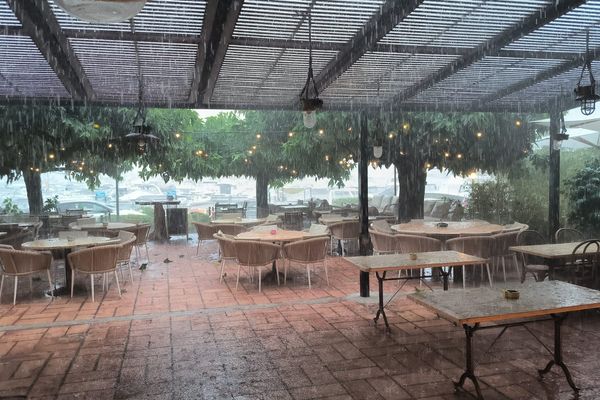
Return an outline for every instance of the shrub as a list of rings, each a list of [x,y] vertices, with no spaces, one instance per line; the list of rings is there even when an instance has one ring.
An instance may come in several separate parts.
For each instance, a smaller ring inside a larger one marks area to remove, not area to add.
[[[566,186],[571,209],[568,214],[568,219],[571,224],[590,236],[594,235],[600,231],[600,159],[596,159],[589,162],[566,182]]]

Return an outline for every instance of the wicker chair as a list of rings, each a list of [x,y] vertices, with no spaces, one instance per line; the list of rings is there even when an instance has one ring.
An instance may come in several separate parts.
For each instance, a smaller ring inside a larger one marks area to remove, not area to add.
[[[311,282],[310,267],[313,265],[322,263],[325,271],[327,285],[329,285],[328,273],[326,256],[327,254],[327,244],[330,238],[326,237],[318,237],[309,239],[297,241],[286,244],[283,246],[284,260],[284,285],[287,280],[287,273],[288,263],[291,267],[291,262],[295,262],[306,266],[307,277],[309,289],[311,289]]]
[[[333,239],[337,240],[340,244],[342,256],[346,253],[345,248],[345,241],[354,241],[358,242],[360,233],[360,225],[359,221],[342,221],[329,225],[329,229],[331,233],[332,244],[331,248],[333,253]]]
[[[5,276],[10,276],[14,277],[14,284],[13,305],[16,304],[16,300],[18,287],[18,278],[21,276],[30,276],[30,290],[32,290],[32,274],[46,272],[48,278],[50,289],[50,293],[52,293],[53,287],[52,279],[50,271],[52,259],[51,253],[47,252],[25,251],[15,249],[8,245],[0,245],[0,272],[2,276],[0,283],[0,300],[1,298]]]
[[[143,246],[145,247],[146,255],[147,262],[149,262],[149,253],[147,244],[150,228],[150,224],[141,224],[136,226],[133,232],[135,234],[136,240],[134,244],[136,252],[136,261],[138,265],[140,264],[141,250],[140,248]]]
[[[248,230],[246,227],[240,224],[214,224],[215,232],[220,232],[224,234],[229,235],[235,236]]]
[[[580,242],[584,240],[584,234],[576,229],[570,228],[559,228],[555,233],[555,243],[559,243]]]
[[[71,298],[73,296],[75,277],[75,272],[86,274],[90,275],[92,300],[95,303],[94,274],[101,274],[105,280],[107,274],[113,272],[115,277],[119,295],[121,298],[121,293],[117,271],[116,271],[120,245],[111,245],[107,246],[97,246],[76,251],[68,254],[68,259],[71,266]]]
[[[220,260],[221,264],[220,269],[220,283],[223,283],[224,267],[227,261],[231,261],[236,262],[237,258],[235,244],[235,238],[230,235],[216,233],[212,235],[218,242],[220,250]]]
[[[492,237],[486,236],[470,236],[466,237],[460,237],[447,240],[445,243],[447,250],[453,250],[481,258],[485,260],[483,265],[485,265],[488,276],[490,287],[493,287],[493,277],[490,271],[490,265],[491,259],[494,253],[494,247],[495,241]],[[462,269],[463,281],[463,289],[466,285],[466,271],[464,265]],[[483,273],[483,267],[482,269],[482,275]]]
[[[543,259],[534,256],[521,253],[522,268],[521,271],[521,282],[524,282],[527,273],[531,273],[534,277],[536,281],[543,281],[549,272],[549,266],[544,263]],[[533,230],[522,230],[517,236],[517,246],[526,245],[546,244],[545,238],[538,232]]]
[[[442,242],[438,239],[425,236],[401,234],[395,234],[394,238],[396,242],[397,253],[414,253],[436,251],[442,250]],[[411,270],[406,272],[412,275],[413,271]],[[419,275],[422,275],[422,270],[418,270]],[[399,278],[401,275],[401,269],[398,273]]]
[[[117,266],[122,273],[122,268],[128,268],[129,270],[131,284],[133,285],[133,277],[131,263],[131,257],[132,251],[136,241],[136,237],[133,233],[122,230],[118,232],[119,244],[119,250],[117,258]]]
[[[379,219],[374,221],[370,224],[371,229],[374,231],[390,234],[394,234],[394,231],[392,230],[390,225],[387,220],[383,219]]]
[[[506,258],[508,257],[513,263],[519,277],[521,276],[519,265],[516,254],[508,249],[512,246],[516,246],[517,242],[517,237],[520,232],[515,230],[513,231],[507,231],[491,236],[495,241],[493,259],[495,267],[501,264],[503,272],[503,278],[506,283]]]
[[[389,234],[372,228],[369,231],[370,236],[373,247],[373,255],[387,254],[391,254],[400,253],[399,241],[397,240],[396,235]]]
[[[306,233],[308,233],[304,236],[313,238],[314,237],[328,237],[328,239],[330,235],[329,228],[327,225],[312,223]]]
[[[198,222],[192,222],[196,229],[198,236],[198,240],[196,254],[197,256],[199,253],[199,249],[201,242],[207,240],[211,240],[216,232],[214,225]]]
[[[272,265],[274,262],[275,264],[278,284],[279,284],[279,274],[276,261],[279,257],[281,246],[267,242],[239,240],[235,240],[236,255],[238,262],[238,270],[236,284],[236,291],[239,284],[240,267],[247,267],[249,271],[252,269],[258,269],[258,282],[259,292],[261,292],[261,283],[262,279],[261,275],[263,267]]]

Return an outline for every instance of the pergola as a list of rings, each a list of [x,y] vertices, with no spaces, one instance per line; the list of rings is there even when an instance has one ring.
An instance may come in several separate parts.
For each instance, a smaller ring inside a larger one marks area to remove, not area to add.
[[[136,33],[132,33],[127,22],[112,24],[91,24],[70,17],[50,0],[0,0],[0,104],[43,103],[137,105],[138,90],[134,39],[139,43],[140,63],[144,79],[146,104],[159,107],[238,109],[299,109],[299,97],[308,70],[308,12],[312,15],[315,82],[327,110],[368,111],[462,111],[551,112],[550,134],[558,133],[560,110],[574,106],[573,94],[584,60],[586,30],[590,30],[590,46],[594,60],[600,56],[600,0],[565,0],[197,0],[150,0],[135,19]],[[550,227],[558,227],[559,151],[550,150]],[[361,141],[366,152],[366,123],[362,123],[364,134]],[[592,63],[593,73],[600,74],[600,63]],[[366,186],[366,175],[360,182]]]

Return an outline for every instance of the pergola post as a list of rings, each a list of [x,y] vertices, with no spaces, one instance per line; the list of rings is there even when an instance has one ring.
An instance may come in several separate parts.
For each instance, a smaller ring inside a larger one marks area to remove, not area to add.
[[[548,226],[550,241],[554,243],[554,235],[560,226],[560,149],[555,147],[556,137],[559,133],[560,127],[560,111],[558,105],[553,105],[550,111],[550,121],[549,134],[550,138],[549,145],[549,193],[548,216]]]
[[[368,168],[370,156],[369,157],[368,134],[368,118],[366,112],[360,113],[360,159],[358,172],[359,176],[359,221],[360,225],[359,246],[360,256],[368,255],[370,241],[368,229],[369,222],[368,215]],[[370,297],[369,277],[369,273],[360,271],[360,297]]]

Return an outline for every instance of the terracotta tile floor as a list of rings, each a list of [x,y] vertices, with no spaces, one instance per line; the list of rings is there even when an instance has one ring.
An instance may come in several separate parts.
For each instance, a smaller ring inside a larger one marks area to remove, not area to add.
[[[414,287],[407,287],[391,305],[388,314],[394,329],[390,335],[370,323],[376,307],[374,293],[369,302],[358,299],[357,271],[335,259],[329,260],[331,285],[327,287],[321,270],[314,275],[312,291],[307,286],[304,270],[296,266],[286,286],[265,283],[262,294],[244,275],[235,291],[235,266],[228,266],[225,284],[219,284],[215,242],[203,244],[199,258],[195,256],[195,242],[179,239],[168,245],[151,245],[147,271],[134,270],[134,284],[123,282],[123,298],[118,297],[114,283],[104,296],[98,284],[96,304],[84,294],[72,298],[49,299],[41,296],[46,281],[34,280],[34,293],[30,295],[28,283],[21,284],[17,306],[12,307],[12,281],[6,284],[0,307],[0,398],[81,399],[463,399],[465,394],[454,395],[452,381],[460,375],[464,362],[463,331],[405,298]],[[548,360],[543,347],[522,328],[509,330],[487,355],[483,353],[495,336],[494,330],[480,332],[476,337],[477,367],[486,399],[566,399],[574,397],[562,375],[553,372],[540,382],[534,372]],[[564,333],[564,356],[582,390],[580,399],[599,399],[600,342],[600,313],[581,313],[568,320]],[[552,326],[542,323],[531,326],[544,342],[552,344]]]

